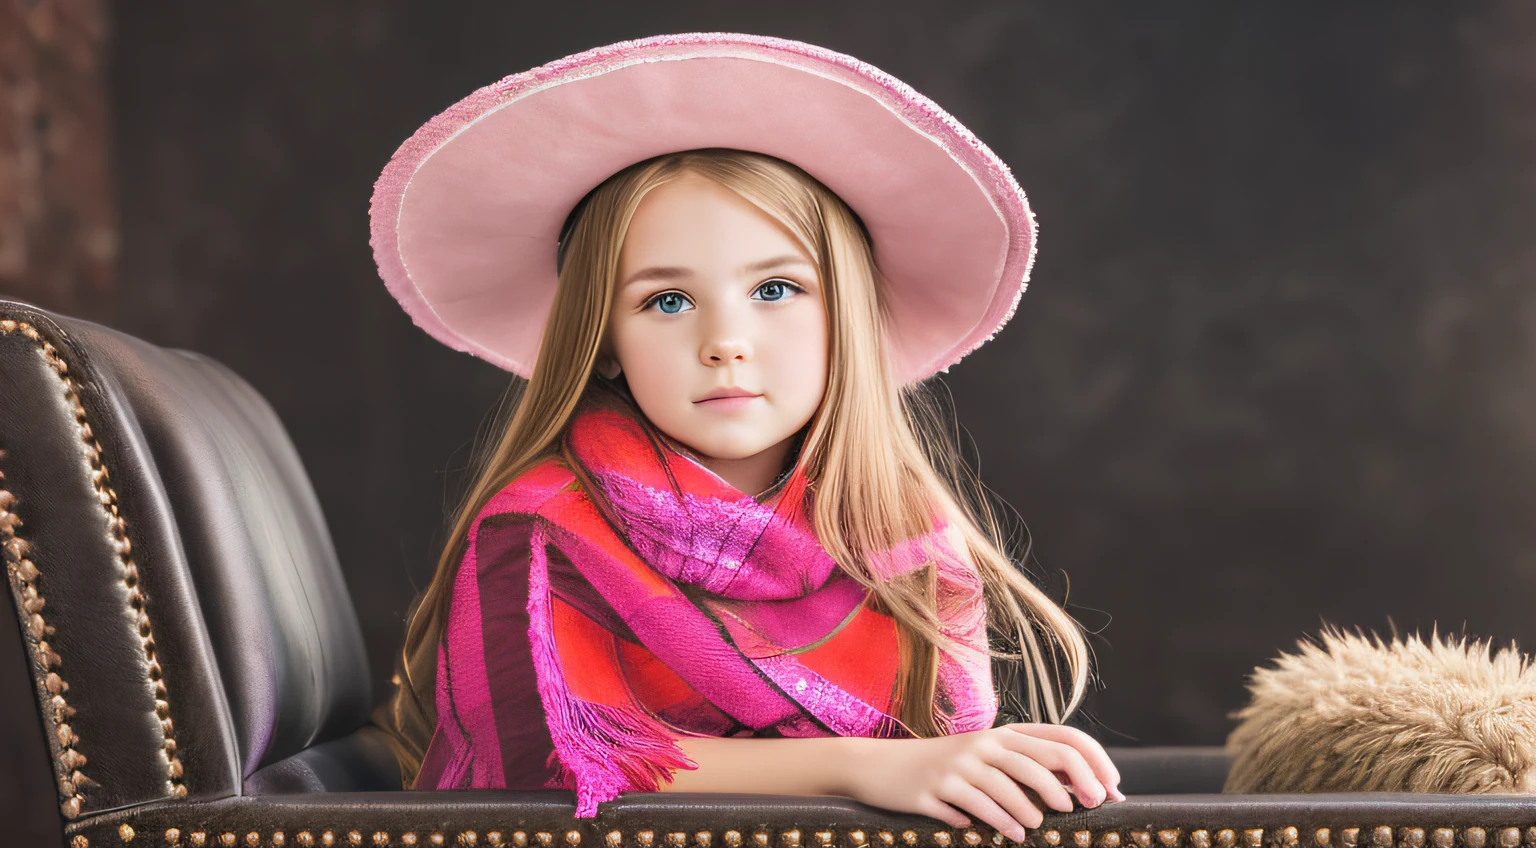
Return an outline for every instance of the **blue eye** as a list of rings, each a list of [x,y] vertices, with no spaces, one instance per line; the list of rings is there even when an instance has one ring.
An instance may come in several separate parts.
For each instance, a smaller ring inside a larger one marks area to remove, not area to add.
[[[758,287],[757,292],[762,293],[765,301],[777,301],[787,297],[789,291],[802,292],[801,288],[785,280],[776,279],[768,281]]]
[[[648,309],[654,305],[658,305],[664,314],[676,314],[682,311],[688,300],[685,296],[678,292],[664,292],[651,299],[644,308]]]

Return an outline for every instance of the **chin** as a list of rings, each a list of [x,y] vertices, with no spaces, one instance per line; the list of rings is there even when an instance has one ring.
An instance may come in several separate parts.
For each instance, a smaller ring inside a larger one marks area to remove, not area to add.
[[[771,447],[773,443],[766,444],[748,443],[733,440],[724,442],[704,441],[694,447],[696,451],[710,458],[720,460],[737,460],[749,458]]]

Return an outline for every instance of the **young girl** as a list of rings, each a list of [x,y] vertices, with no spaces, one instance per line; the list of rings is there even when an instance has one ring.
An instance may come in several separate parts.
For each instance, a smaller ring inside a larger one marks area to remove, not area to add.
[[[1005,165],[939,108],[899,82],[856,60],[795,41],[717,33],[640,39],[574,55],[478,91],[420,129],[387,166],[373,198],[374,245],[383,278],[418,324],[444,342],[529,378],[459,509],[434,577],[410,612],[396,695],[378,719],[395,736],[408,788],[573,788],[581,817],[624,790],[837,794],[967,827],[973,815],[1018,841],[1043,815],[1027,788],[1056,810],[1120,799],[1117,770],[1094,739],[1061,724],[1082,702],[1090,670],[1079,626],[1005,558],[997,524],[921,382],[990,338],[1011,315],[1034,255],[1034,220]],[[989,660],[1015,659],[1029,702],[1012,707],[1024,720],[1003,725]],[[990,650],[989,625],[1017,651]]]

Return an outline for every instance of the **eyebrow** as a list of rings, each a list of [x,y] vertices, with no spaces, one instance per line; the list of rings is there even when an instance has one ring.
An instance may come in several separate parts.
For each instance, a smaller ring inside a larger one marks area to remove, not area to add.
[[[632,284],[647,280],[672,280],[686,278],[692,275],[692,269],[676,266],[653,266],[636,272],[621,284],[620,289]],[[784,255],[750,263],[741,267],[738,273],[742,275],[793,265],[800,265],[810,268],[811,264],[801,257],[793,255]]]

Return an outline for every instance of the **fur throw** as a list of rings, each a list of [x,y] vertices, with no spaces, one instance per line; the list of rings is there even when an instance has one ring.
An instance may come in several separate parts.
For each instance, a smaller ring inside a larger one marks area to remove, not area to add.
[[[1250,704],[1228,716],[1241,721],[1227,738],[1226,751],[1231,764],[1224,793],[1292,793],[1384,791],[1463,794],[1536,793],[1536,667],[1512,645],[1490,657],[1488,643],[1442,642],[1436,633],[1426,645],[1417,635],[1385,643],[1373,634],[1370,640],[1324,628],[1320,646],[1301,641],[1299,655],[1280,654],[1275,668],[1257,668],[1249,679]]]

